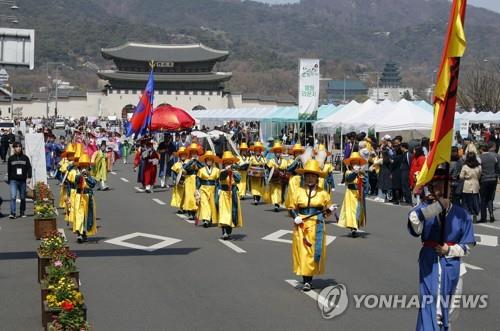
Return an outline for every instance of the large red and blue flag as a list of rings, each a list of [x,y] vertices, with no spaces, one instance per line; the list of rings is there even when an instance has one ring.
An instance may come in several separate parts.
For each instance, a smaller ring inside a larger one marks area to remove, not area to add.
[[[127,130],[127,138],[133,134],[137,135],[145,133],[150,123],[152,115],[153,110],[154,90],[154,79],[153,68],[149,75],[148,81],[142,95],[130,121]]]

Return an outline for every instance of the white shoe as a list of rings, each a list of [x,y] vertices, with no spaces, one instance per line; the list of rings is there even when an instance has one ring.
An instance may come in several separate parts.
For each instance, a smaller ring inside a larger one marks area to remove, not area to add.
[[[165,186],[165,179],[162,178],[160,181],[160,185],[163,189]]]

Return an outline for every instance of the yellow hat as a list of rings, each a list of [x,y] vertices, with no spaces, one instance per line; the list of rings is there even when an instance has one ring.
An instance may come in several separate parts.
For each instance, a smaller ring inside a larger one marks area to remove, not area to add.
[[[300,143],[298,143],[293,146],[293,147],[289,152],[289,153],[294,154],[298,153],[302,153],[306,150],[305,149]]]
[[[82,153],[78,161],[78,166],[90,166],[91,162],[89,155],[85,153]]]
[[[226,162],[236,163],[240,160],[239,159],[233,155],[231,151],[226,151],[223,153],[222,160],[221,158],[222,163],[228,163]]]
[[[270,150],[273,154],[274,153],[279,151],[281,153],[283,152],[284,148],[280,142],[275,142],[273,146]]]
[[[183,146],[179,148],[177,152],[173,153],[177,156],[183,155],[187,155],[188,152],[187,151],[186,147],[183,147]]]
[[[239,148],[241,152],[242,149],[243,150],[247,150],[249,149],[247,143],[243,142],[244,143],[241,143]]]
[[[326,146],[324,144],[320,144],[320,146],[319,144],[317,150],[313,151],[316,153],[314,154],[318,154],[319,151],[323,151],[327,153],[327,157],[328,156],[332,154],[326,150]]]
[[[344,164],[349,165],[354,161],[356,161],[361,165],[363,165],[367,163],[367,161],[363,158],[360,156],[359,152],[353,152],[349,158],[344,160]]]
[[[255,151],[256,151],[258,150],[263,151],[265,148],[261,142],[259,141],[258,141],[254,143],[255,144],[250,147],[250,150]]]
[[[215,155],[211,150],[207,150],[204,155],[202,155],[199,159],[200,162],[205,162],[207,158],[208,159],[210,158],[216,162],[220,162],[220,160],[217,155]]]
[[[76,160],[80,158],[83,152],[83,145],[80,143],[76,143],[74,157],[75,161]]]
[[[200,156],[201,155],[203,155],[203,149],[199,145],[195,143],[191,143],[189,147],[187,148],[187,152],[190,153],[194,151]]]
[[[312,159],[306,162],[305,166],[301,169],[297,169],[296,172],[300,174],[305,174],[310,173],[318,175],[320,177],[325,177],[325,173],[321,170],[318,160]]]
[[[73,155],[75,152],[75,148],[74,144],[70,143],[68,143],[65,149],[61,155],[61,157],[64,157],[73,156]]]

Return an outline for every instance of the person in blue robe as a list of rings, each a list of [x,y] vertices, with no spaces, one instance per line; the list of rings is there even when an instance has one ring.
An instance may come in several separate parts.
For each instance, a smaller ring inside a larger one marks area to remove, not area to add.
[[[449,330],[450,322],[454,308],[452,304],[453,296],[461,293],[462,285],[462,277],[466,271],[460,259],[469,253],[475,242],[472,221],[471,217],[465,209],[451,203],[449,199],[443,198],[440,192],[444,192],[444,180],[434,182],[432,187],[435,193],[434,201],[424,201],[410,212],[408,218],[408,231],[412,236],[421,238],[422,244],[419,257],[419,275],[420,283],[419,290],[420,304],[417,322],[416,330],[428,331],[433,330]],[[442,224],[440,214],[445,211],[444,225]]]

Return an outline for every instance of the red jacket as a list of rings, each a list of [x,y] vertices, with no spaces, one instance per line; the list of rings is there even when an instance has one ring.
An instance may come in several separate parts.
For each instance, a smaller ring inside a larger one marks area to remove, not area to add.
[[[410,187],[413,189],[414,188],[416,183],[415,180],[415,173],[420,172],[425,162],[426,158],[426,157],[422,155],[417,158],[412,158],[410,169],[409,178]]]

